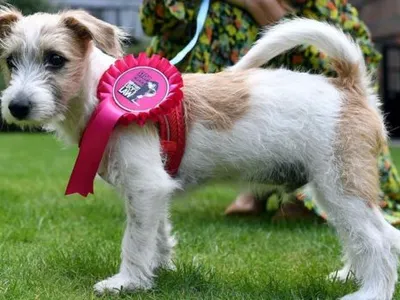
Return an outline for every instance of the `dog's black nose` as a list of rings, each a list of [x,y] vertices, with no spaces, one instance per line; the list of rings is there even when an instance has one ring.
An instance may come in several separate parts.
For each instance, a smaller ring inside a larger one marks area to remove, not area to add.
[[[16,98],[10,102],[8,107],[10,111],[11,114],[17,119],[22,120],[26,118],[31,110],[32,104],[28,97],[20,95],[22,96]]]

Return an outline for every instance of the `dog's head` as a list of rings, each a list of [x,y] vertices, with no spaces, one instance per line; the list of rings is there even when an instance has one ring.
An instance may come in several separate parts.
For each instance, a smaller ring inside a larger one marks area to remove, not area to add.
[[[68,11],[57,14],[40,13],[24,17],[19,11],[3,6],[0,10],[0,54],[1,62],[8,86],[3,92],[1,99],[1,109],[3,118],[9,123],[15,123],[21,125],[44,125],[65,114],[68,109],[69,100],[76,97],[81,93],[85,73],[87,69],[89,53],[93,50],[93,44],[110,56],[117,57],[123,55],[120,41],[121,31],[116,27],[97,19],[83,11]]]

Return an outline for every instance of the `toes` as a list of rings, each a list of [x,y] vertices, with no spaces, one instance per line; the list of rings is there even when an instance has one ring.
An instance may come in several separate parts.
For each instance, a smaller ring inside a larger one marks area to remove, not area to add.
[[[390,300],[390,297],[388,297],[382,294],[383,293],[378,294],[374,293],[373,294],[366,292],[368,293],[360,292],[355,292],[357,293],[349,294],[339,299],[342,300]]]
[[[144,288],[139,284],[135,283],[132,279],[127,276],[121,275],[122,274],[118,274],[105,280],[99,282],[94,285],[94,292],[97,294],[101,295],[106,293],[117,294],[122,292],[122,291],[126,292],[130,292],[136,289],[137,288]]]
[[[340,281],[345,282],[354,278],[354,275],[352,271],[347,269],[345,270],[341,270],[330,273],[328,277],[328,280],[335,281]]]

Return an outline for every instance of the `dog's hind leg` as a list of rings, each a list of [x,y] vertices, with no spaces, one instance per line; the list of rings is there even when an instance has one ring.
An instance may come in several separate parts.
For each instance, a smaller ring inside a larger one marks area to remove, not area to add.
[[[316,191],[319,206],[326,212],[329,221],[336,229],[342,242],[347,263],[360,286],[360,290],[343,298],[343,300],[388,300],[392,299],[398,275],[397,271],[400,237],[400,233],[385,220],[378,205],[379,193],[379,171],[377,161],[378,156],[385,141],[385,130],[380,115],[372,105],[368,104],[364,94],[355,88],[345,88],[343,95],[343,107],[336,127],[337,133],[331,143],[331,152],[327,151],[328,145],[323,152],[318,147],[310,165],[310,172]]]
[[[367,199],[365,191],[347,190],[344,186],[339,172],[334,171],[335,167],[331,166],[328,172],[315,177],[315,186],[319,205],[327,214],[329,222],[336,228],[342,242],[346,256],[347,265],[343,271],[351,270],[361,287],[357,292],[343,297],[342,300],[388,300],[392,299],[397,278],[398,250],[400,233],[385,221],[377,205],[375,204],[378,194],[374,195],[375,199]],[[363,174],[357,174],[358,180],[362,180]]]

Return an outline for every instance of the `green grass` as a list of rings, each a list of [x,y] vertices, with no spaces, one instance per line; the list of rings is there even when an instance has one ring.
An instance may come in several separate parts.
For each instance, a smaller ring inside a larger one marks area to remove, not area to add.
[[[93,284],[116,272],[119,264],[120,244],[125,220],[122,201],[107,187],[100,182],[96,182],[96,194],[86,199],[75,196],[64,197],[63,192],[74,160],[75,150],[66,150],[50,136],[38,134],[1,134],[0,142],[0,299],[95,299],[92,289]],[[204,187],[175,198],[172,210],[172,218],[179,240],[176,258],[177,272],[162,271],[158,275],[155,289],[149,292],[139,292],[133,295],[121,295],[126,299],[333,299],[355,290],[354,283],[332,283],[324,279],[326,275],[340,266],[340,247],[333,232],[327,225],[311,222],[274,224],[267,216],[252,218],[227,218],[222,215],[224,208],[236,196],[237,188],[228,185]],[[395,160],[400,161],[400,149],[394,149]],[[107,295],[104,299],[119,299]]]

